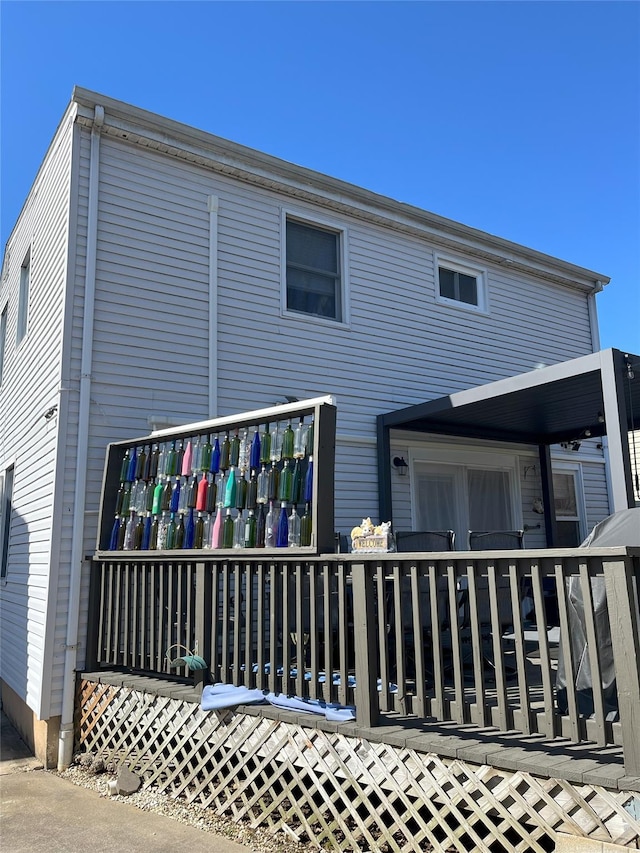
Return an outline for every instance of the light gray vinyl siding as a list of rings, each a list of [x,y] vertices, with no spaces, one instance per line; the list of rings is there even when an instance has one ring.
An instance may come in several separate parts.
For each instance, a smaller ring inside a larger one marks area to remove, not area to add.
[[[2,678],[40,717],[48,712],[48,623],[57,592],[51,581],[51,554],[60,388],[69,191],[72,135],[68,120],[58,131],[11,237],[8,275],[2,283],[0,305],[8,304],[7,337],[0,405],[2,412],[2,437],[0,443],[0,470],[14,463],[13,515],[6,582],[0,586],[0,640],[2,647]],[[29,250],[31,259],[27,333],[16,347],[16,321],[20,268]],[[47,420],[43,415],[55,405],[56,413]]]
[[[597,523],[610,514],[611,510],[609,504],[607,488],[605,464],[584,461],[582,465],[582,475],[587,518],[587,535]]]

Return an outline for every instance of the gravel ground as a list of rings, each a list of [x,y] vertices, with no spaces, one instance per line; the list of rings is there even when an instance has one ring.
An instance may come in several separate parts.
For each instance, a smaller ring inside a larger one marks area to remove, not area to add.
[[[97,771],[87,760],[88,757],[83,756],[65,771],[57,774],[79,786],[94,790],[104,797],[131,804],[142,810],[155,812],[204,831],[218,834],[245,846],[254,853],[318,853],[318,846],[296,840],[293,830],[289,836],[284,831],[275,834],[259,829],[252,829],[247,824],[239,823],[228,817],[218,815],[211,809],[201,807],[194,803],[187,804],[185,800],[173,798],[153,787],[145,788],[127,796],[110,795],[108,787],[110,781],[116,779],[116,774],[101,768]]]

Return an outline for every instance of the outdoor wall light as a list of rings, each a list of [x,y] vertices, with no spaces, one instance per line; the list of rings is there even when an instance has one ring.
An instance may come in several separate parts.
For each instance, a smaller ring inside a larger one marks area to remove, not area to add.
[[[400,476],[406,476],[408,472],[408,465],[404,458],[397,456],[393,458],[393,465],[397,471]]]

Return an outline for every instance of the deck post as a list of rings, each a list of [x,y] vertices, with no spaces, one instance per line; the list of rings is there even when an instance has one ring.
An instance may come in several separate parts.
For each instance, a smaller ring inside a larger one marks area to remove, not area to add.
[[[616,683],[623,744],[625,771],[627,776],[640,776],[640,691],[640,657],[639,618],[633,586],[633,559],[629,557],[624,558],[603,559],[603,567],[613,650],[616,669]]]
[[[90,576],[86,641],[85,669],[92,671],[97,670],[99,665],[98,658],[98,638],[101,610],[101,581],[104,569],[103,563],[88,559]]]
[[[373,578],[366,563],[352,563],[352,580],[354,620],[355,665],[356,687],[355,691],[356,703],[356,713],[358,724],[367,727],[378,726],[379,712],[377,689],[376,642],[376,628]]]
[[[211,579],[211,571],[207,572],[207,568],[204,562],[197,562],[195,567],[196,577],[195,616],[195,641],[197,645],[196,653],[203,657],[207,663],[206,671],[198,670],[194,671],[194,686],[200,686],[211,681],[211,670],[212,654],[211,641],[212,631],[211,616],[212,612],[211,605],[212,600]]]

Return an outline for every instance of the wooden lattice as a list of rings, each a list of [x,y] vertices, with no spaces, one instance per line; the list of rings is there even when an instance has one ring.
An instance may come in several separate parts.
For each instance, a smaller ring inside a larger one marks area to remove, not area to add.
[[[281,830],[326,849],[385,851],[422,853],[426,850],[490,853],[545,853],[554,849],[558,833],[636,846],[640,840],[640,823],[623,807],[630,795],[591,785],[580,785],[482,766],[254,715],[231,712],[204,712],[194,703],[82,679],[79,686],[77,721],[81,749],[100,754],[106,762],[125,763],[151,786],[258,827]]]

